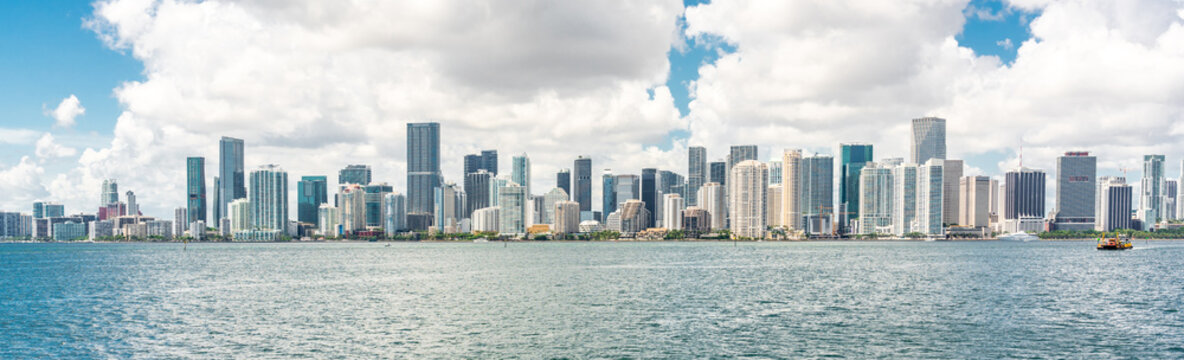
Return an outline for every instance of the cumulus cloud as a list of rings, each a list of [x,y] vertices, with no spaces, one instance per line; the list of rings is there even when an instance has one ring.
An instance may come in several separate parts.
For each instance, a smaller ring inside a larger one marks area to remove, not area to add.
[[[73,148],[64,146],[55,142],[53,135],[49,133],[45,133],[36,143],[35,148],[35,153],[37,157],[43,160],[48,159],[74,156],[77,154],[77,150]]]
[[[69,128],[75,126],[75,120],[79,115],[84,115],[86,110],[81,104],[79,100],[75,95],[72,94],[60,102],[56,108],[47,112],[55,121],[55,127]]]
[[[0,144],[17,145],[28,145],[33,143],[38,137],[38,132],[33,130],[27,129],[0,128]]]
[[[25,156],[15,165],[0,170],[0,188],[5,192],[5,196],[0,196],[0,206],[7,211],[29,211],[32,201],[45,198],[48,193],[43,185],[42,178],[45,170],[29,157]]]

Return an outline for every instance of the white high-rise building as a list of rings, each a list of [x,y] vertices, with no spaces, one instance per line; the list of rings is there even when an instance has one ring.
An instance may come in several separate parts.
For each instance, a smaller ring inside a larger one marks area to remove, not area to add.
[[[802,219],[803,211],[801,207],[802,199],[802,188],[803,188],[801,171],[802,151],[797,149],[788,149],[784,151],[782,161],[782,180],[781,197],[782,205],[780,210],[782,218],[779,223],[786,228],[794,230],[803,230],[803,223]]]
[[[318,209],[318,233],[322,236],[333,237],[342,235],[338,231],[338,226],[340,223],[341,218],[337,208],[327,204],[321,204]]]
[[[894,235],[900,236],[917,230],[917,197],[918,167],[913,164],[902,164],[893,168],[893,200],[892,223]]]
[[[685,205],[684,201],[679,194],[665,194],[663,197],[663,223],[666,229],[671,230],[683,230],[683,220],[682,218]]]
[[[860,196],[859,211],[859,234],[871,234],[875,233],[888,234],[892,233],[892,215],[894,202],[894,176],[891,168],[882,166],[874,162],[869,162],[860,170],[859,192]]]
[[[353,233],[366,230],[366,217],[365,194],[364,187],[356,184],[349,184],[342,187],[338,195],[339,199],[339,206],[337,210],[340,218],[339,222],[342,226],[342,235],[352,234]]]
[[[251,229],[285,232],[288,224],[288,173],[276,165],[264,165],[250,173],[249,197],[252,208]]]
[[[544,194],[543,199],[543,205],[541,214],[542,218],[541,223],[554,225],[556,222],[556,204],[569,199],[568,193],[563,188],[556,187]]]
[[[382,205],[385,211],[383,215],[384,233],[389,236],[393,235],[399,231],[407,230],[406,215],[406,196],[396,193],[389,193],[384,195]]]
[[[252,228],[252,207],[250,201],[246,198],[241,198],[233,201],[228,204],[228,213],[230,221],[230,227],[231,233],[236,233],[242,231],[247,230]]]
[[[1164,219],[1161,213],[1164,192],[1163,191],[1165,176],[1164,167],[1165,155],[1144,155],[1142,187],[1141,185],[1140,209],[1139,214],[1143,224],[1143,230],[1150,230],[1158,223]]]
[[[554,204],[554,222],[552,228],[553,232],[559,234],[570,234],[579,232],[580,216],[580,203],[574,201],[560,200]]]
[[[527,212],[529,204],[528,198],[525,187],[520,186],[516,183],[512,182],[499,189],[500,219],[498,228],[500,233],[507,234],[521,235],[526,233],[527,223]]]
[[[767,196],[768,171],[766,165],[758,161],[752,160],[746,160],[733,166],[728,179],[729,185],[728,192],[731,198],[729,206],[731,231],[734,236],[746,238],[763,238],[766,230],[766,215],[767,207],[765,203]]]
[[[709,182],[702,185],[697,195],[700,207],[707,211],[710,216],[710,228],[713,230],[718,230],[726,228],[726,217],[723,213],[727,210],[723,186],[715,182]]]
[[[924,164],[918,167],[917,176],[917,213],[918,231],[929,236],[939,236],[944,234],[943,218],[945,213],[943,209],[944,203],[944,160],[938,159],[931,159]]]
[[[175,209],[175,218],[173,222],[174,226],[173,233],[175,236],[179,237],[183,236],[188,229],[188,207],[179,207]]]
[[[495,233],[499,231],[500,207],[495,206],[479,209],[474,211],[472,217],[472,223],[473,231],[486,232],[493,232]]]

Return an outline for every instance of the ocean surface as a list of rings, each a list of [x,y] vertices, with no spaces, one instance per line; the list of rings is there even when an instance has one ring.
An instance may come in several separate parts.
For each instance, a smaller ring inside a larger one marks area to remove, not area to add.
[[[0,359],[49,358],[342,358],[817,358],[1184,358],[1184,242],[1138,242],[1134,251],[1096,252],[1092,242],[866,242],[738,243],[392,243],[222,244],[63,244],[0,244]]]

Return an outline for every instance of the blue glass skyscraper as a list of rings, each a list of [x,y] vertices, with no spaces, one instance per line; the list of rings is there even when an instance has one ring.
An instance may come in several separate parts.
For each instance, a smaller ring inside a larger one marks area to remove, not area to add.
[[[298,221],[304,223],[310,223],[320,227],[318,213],[320,205],[327,203],[327,176],[303,176],[297,185],[298,215]]]
[[[227,205],[233,201],[247,196],[246,185],[244,175],[244,140],[222,136],[220,141],[219,172],[220,185],[218,190],[220,195],[218,207],[220,216],[225,217],[228,213]]]
[[[205,161],[204,157],[187,157],[187,221],[191,223],[197,221],[207,221],[207,205],[205,175]]]
[[[407,210],[409,214],[434,214],[434,189],[441,185],[440,159],[440,123],[430,122],[428,123],[407,123]]]

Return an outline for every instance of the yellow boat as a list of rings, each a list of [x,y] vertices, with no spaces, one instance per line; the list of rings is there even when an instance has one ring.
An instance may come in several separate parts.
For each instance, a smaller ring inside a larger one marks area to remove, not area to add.
[[[1129,239],[1130,238],[1116,236],[1111,238],[1107,238],[1104,233],[1097,241],[1097,245],[1096,246],[1097,250],[1125,250],[1132,249],[1133,245]]]

